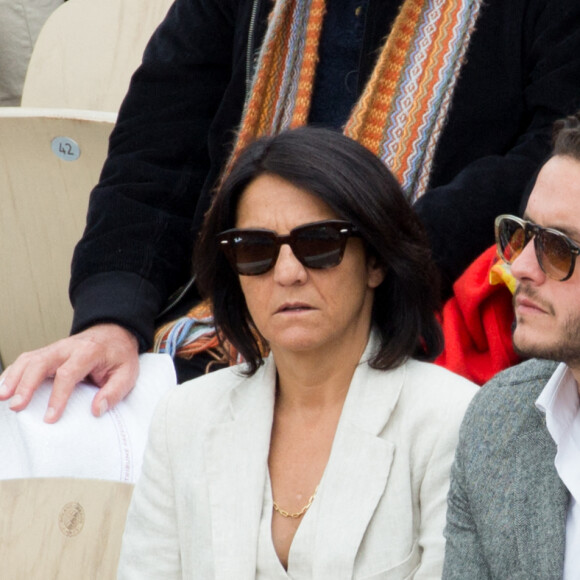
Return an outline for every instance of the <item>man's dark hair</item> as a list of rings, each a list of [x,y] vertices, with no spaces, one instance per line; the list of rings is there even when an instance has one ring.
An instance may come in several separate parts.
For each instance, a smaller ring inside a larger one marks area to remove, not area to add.
[[[360,233],[368,258],[372,255],[385,270],[385,279],[375,290],[371,323],[380,335],[380,348],[370,363],[372,367],[384,370],[394,368],[411,356],[424,360],[433,360],[441,351],[443,342],[441,330],[435,316],[439,303],[439,280],[423,228],[393,175],[378,158],[358,143],[334,131],[309,127],[304,127],[254,141],[241,154],[219,187],[203,225],[194,260],[198,287],[202,294],[212,301],[216,326],[222,339],[227,338],[249,364],[248,374],[253,374],[261,364],[260,337],[248,311],[238,278],[218,246],[215,235],[235,226],[237,206],[241,195],[249,184],[261,175],[277,176],[319,198],[332,208],[339,218],[351,222]]]
[[[555,122],[553,133],[553,155],[559,155],[571,157],[580,161],[580,111],[575,114],[568,116]]]

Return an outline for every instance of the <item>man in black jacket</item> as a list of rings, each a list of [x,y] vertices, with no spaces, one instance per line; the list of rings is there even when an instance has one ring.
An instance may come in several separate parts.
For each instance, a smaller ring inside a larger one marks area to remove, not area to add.
[[[46,421],[57,421],[77,380],[89,375],[101,388],[93,403],[93,413],[101,414],[130,392],[137,373],[137,353],[150,348],[156,321],[170,298],[190,278],[192,247],[215,183],[234,142],[271,4],[270,0],[177,0],[150,42],[121,109],[100,182],[92,193],[85,233],[75,251],[70,293],[75,312],[71,337],[21,358],[4,373],[0,398],[14,397],[12,407],[17,410],[25,407],[42,377],[57,374]],[[550,149],[552,122],[580,107],[580,4],[575,0],[489,0],[482,5],[434,158],[427,192],[414,204],[430,235],[434,253],[447,286],[493,241],[493,220],[499,213],[517,213],[524,190]],[[402,4],[402,0],[349,0],[341,3],[329,2],[323,28],[309,122],[341,129],[368,80],[380,49]]]

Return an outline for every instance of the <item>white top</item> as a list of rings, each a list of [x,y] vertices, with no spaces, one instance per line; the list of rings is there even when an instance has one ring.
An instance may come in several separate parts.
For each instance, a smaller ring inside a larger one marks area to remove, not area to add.
[[[580,497],[580,399],[578,392],[578,386],[571,371],[566,364],[561,363],[556,370],[536,401],[537,408],[545,413],[547,428],[557,446],[557,454],[555,460],[555,466],[560,478],[572,496],[567,513],[565,558],[563,580],[580,579],[580,551],[578,547],[580,543],[580,508],[578,504]]]

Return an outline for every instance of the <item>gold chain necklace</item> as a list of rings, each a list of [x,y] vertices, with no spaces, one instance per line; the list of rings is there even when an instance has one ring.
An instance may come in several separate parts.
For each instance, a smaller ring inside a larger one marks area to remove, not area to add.
[[[290,513],[287,511],[280,508],[277,503],[273,499],[273,507],[275,511],[279,513],[282,517],[287,518],[292,518],[296,519],[304,515],[306,511],[310,508],[316,495],[318,490],[318,486],[314,489],[314,493],[310,497],[306,505],[299,511],[294,513]]]

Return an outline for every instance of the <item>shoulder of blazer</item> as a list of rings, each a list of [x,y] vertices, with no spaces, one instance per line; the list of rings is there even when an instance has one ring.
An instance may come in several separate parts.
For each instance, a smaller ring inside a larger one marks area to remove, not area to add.
[[[405,389],[420,389],[422,397],[436,401],[440,401],[444,403],[448,401],[462,402],[467,404],[480,389],[477,385],[464,377],[436,364],[409,359],[406,364],[407,369],[405,383]]]
[[[509,368],[499,373],[482,387],[474,398],[466,415],[466,419],[478,417],[480,422],[487,422],[493,416],[500,416],[505,419],[509,415],[520,415],[526,412],[536,413],[534,402],[558,366],[557,362],[538,359],[531,359]]]
[[[273,360],[270,356],[254,375],[250,376],[243,374],[244,366],[240,365],[218,370],[178,385],[165,398],[164,405],[166,414],[176,421],[196,422],[198,428],[205,424],[223,420],[232,414],[233,409],[232,405],[234,401],[238,409],[243,409],[246,402],[250,405],[257,395],[257,391],[271,385],[275,369]]]
[[[558,363],[551,361],[532,359],[503,371],[482,387],[472,400],[465,415],[460,434],[460,446],[469,451],[469,457],[464,457],[467,462],[473,465],[478,462],[485,461],[495,462],[500,460],[500,456],[510,456],[516,451],[512,448],[521,433],[541,431],[548,445],[551,439],[545,427],[544,418],[535,406],[535,401],[556,368]]]

